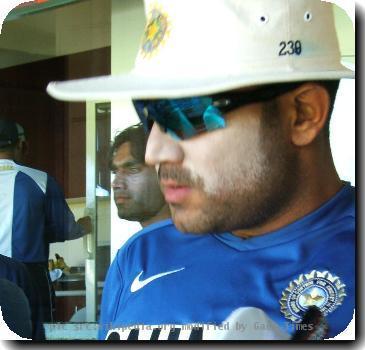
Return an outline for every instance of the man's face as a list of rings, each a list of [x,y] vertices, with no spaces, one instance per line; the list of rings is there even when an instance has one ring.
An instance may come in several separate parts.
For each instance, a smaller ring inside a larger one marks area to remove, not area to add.
[[[296,154],[285,134],[277,105],[270,103],[266,104],[253,104],[236,109],[226,114],[226,128],[204,133],[186,140],[176,141],[166,134],[155,124],[152,129],[146,151],[146,161],[150,164],[158,167],[161,185],[166,200],[169,204],[174,222],[179,229],[186,232],[202,233],[207,232],[219,232],[260,227],[276,216],[289,203],[296,186],[296,176],[298,169]]]
[[[131,156],[131,142],[126,142],[119,147],[114,154],[113,159],[113,170],[115,177],[112,183],[114,194],[114,199],[118,210],[118,214],[120,218],[132,221],[138,221],[142,222],[151,218],[157,214],[165,204],[165,202],[159,186],[157,175],[154,168],[139,162]]]

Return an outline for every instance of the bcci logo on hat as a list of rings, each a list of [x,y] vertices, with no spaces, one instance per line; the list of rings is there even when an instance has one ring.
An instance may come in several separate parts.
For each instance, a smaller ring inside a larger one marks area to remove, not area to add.
[[[144,35],[142,41],[141,49],[141,53],[144,58],[150,57],[157,52],[157,49],[163,44],[165,39],[169,32],[169,23],[167,15],[159,8],[155,7],[150,12],[148,17],[147,24]]]
[[[345,285],[341,282],[340,278],[328,272],[329,271],[319,272],[314,270],[308,274],[301,274],[298,279],[296,279],[290,283],[288,287],[283,291],[281,301],[280,299],[281,311],[285,316],[288,319],[295,322],[301,322],[301,315],[311,306],[315,306],[322,312],[324,316],[334,311],[338,306],[342,304],[343,300],[346,295],[345,290]]]

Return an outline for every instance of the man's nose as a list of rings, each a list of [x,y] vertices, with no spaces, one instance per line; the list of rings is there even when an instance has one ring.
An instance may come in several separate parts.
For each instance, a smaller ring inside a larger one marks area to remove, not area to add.
[[[114,175],[114,178],[111,184],[113,189],[126,189],[126,184],[125,177],[122,175],[118,173]]]
[[[156,123],[155,123],[152,128],[149,136],[146,148],[145,159],[146,164],[151,166],[155,166],[164,163],[179,163],[183,161],[184,155],[183,150],[181,147],[180,143],[172,138],[167,134],[160,129]]]

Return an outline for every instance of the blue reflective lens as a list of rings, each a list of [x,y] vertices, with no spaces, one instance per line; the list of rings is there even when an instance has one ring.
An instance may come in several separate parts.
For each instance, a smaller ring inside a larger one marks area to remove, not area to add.
[[[204,124],[205,124],[207,130],[214,130],[225,127],[226,123],[220,111],[215,107],[211,105],[210,105],[205,111],[203,115]]]
[[[176,140],[187,139],[206,131],[212,131],[226,126],[225,121],[222,114],[218,108],[214,107],[212,99],[208,97],[195,97],[193,98],[162,100],[147,100],[133,101],[134,105],[139,116],[146,129],[150,130],[154,120],[166,132]]]

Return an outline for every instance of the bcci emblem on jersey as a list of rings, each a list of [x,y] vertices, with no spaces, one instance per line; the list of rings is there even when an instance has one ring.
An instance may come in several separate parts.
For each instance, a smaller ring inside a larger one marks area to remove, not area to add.
[[[337,276],[333,275],[327,271],[321,272],[313,270],[313,271],[307,274],[301,274],[298,278],[291,282],[287,288],[283,291],[281,301],[280,299],[281,311],[285,316],[288,319],[297,323],[301,321],[301,315],[311,306],[315,306],[322,312],[324,316],[335,310],[338,306],[342,304],[343,300],[346,295],[345,290],[345,286]]]

